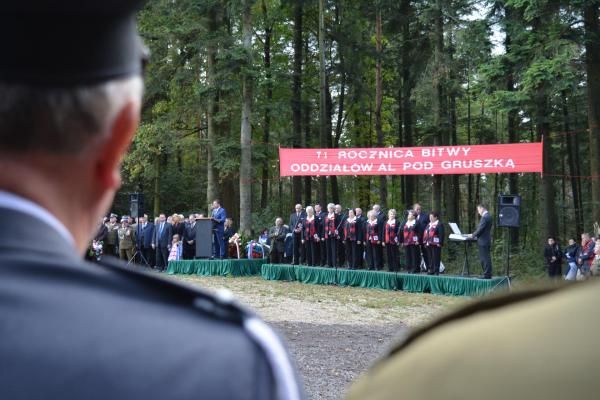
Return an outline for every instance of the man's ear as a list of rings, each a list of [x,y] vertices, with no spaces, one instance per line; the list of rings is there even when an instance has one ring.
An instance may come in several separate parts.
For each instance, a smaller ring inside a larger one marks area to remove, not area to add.
[[[120,169],[121,162],[132,141],[136,130],[139,124],[140,114],[140,108],[138,103],[131,101],[121,108],[112,125],[108,138],[104,143],[96,164],[96,174],[97,182],[103,186],[103,189],[111,189],[115,190],[119,188],[121,184]]]

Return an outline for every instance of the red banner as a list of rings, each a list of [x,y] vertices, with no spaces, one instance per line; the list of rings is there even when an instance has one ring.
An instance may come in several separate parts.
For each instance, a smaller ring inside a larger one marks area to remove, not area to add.
[[[393,148],[305,149],[279,148],[280,176],[317,176],[340,175],[412,175],[498,173],[543,172],[542,143],[450,146]]]

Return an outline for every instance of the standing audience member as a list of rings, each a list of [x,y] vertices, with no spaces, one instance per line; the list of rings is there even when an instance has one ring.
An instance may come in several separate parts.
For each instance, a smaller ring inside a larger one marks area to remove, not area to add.
[[[439,220],[439,215],[435,210],[429,213],[430,221],[425,230],[423,239],[428,253],[428,275],[439,275],[440,270],[441,254],[444,238],[444,226]]]
[[[108,229],[106,225],[106,217],[104,217],[104,218],[101,222],[97,232],[96,233],[94,237],[94,240],[98,242],[105,242],[106,238],[108,234]]]
[[[375,212],[371,210],[367,214],[368,221],[365,224],[365,245],[367,262],[368,270],[378,270],[379,266],[378,257],[381,252],[376,250],[381,244],[381,237],[379,236],[378,223]]]
[[[302,235],[304,223],[305,214],[301,204],[295,204],[295,212],[290,214],[289,226],[292,231],[293,245],[293,265],[299,265],[302,261],[303,257],[302,240]]]
[[[407,272],[412,273],[420,273],[420,246],[421,238],[419,235],[420,231],[416,221],[416,214],[414,210],[408,210],[407,215],[407,219],[401,229],[403,246],[405,251],[406,267]]]
[[[118,235],[119,225],[117,222],[117,215],[111,212],[109,221],[107,225],[107,234],[105,243],[103,249],[103,254],[105,255],[116,256],[116,250],[118,242]]]
[[[226,250],[223,236],[224,232],[224,223],[227,217],[225,209],[221,207],[219,199],[215,199],[212,204],[211,220],[213,224],[212,228],[213,234],[213,249],[212,254],[213,258],[217,258],[224,259]]]
[[[122,219],[122,227],[118,230],[119,246],[120,259],[126,261],[130,261],[133,257],[134,243],[134,232],[133,228],[129,224],[129,217],[125,216]]]
[[[396,218],[396,210],[391,208],[388,212],[388,219],[386,222],[384,230],[384,240],[382,244],[386,251],[389,272],[397,272],[399,269],[399,239],[398,234],[400,225]]]
[[[269,229],[269,238],[271,242],[271,247],[270,260],[272,264],[281,264],[285,249],[285,239],[288,232],[286,228],[283,223],[283,219],[278,217],[275,221],[275,226]]]
[[[190,214],[187,223],[185,224],[184,235],[182,243],[183,247],[183,259],[187,260],[191,260],[195,258],[196,248],[196,218],[195,214]]]
[[[306,214],[303,232],[302,242],[307,265],[311,266],[315,266],[319,265],[320,261],[318,258],[318,248],[320,245],[320,238],[318,234],[317,218],[315,216],[313,207],[309,206],[306,209]]]
[[[139,233],[136,237],[136,241],[138,244],[138,249],[140,249],[142,255],[150,267],[155,266],[155,255],[153,250],[152,245],[154,234],[154,225],[149,219],[147,214],[144,214],[144,216],[140,217],[140,221],[138,224],[138,231]]]
[[[575,281],[576,279],[578,269],[577,264],[577,254],[579,251],[579,247],[574,239],[571,237],[568,241],[568,245],[564,253],[568,268],[565,275],[565,280],[571,281]]]
[[[171,225],[166,221],[166,217],[164,213],[160,213],[158,223],[155,227],[155,234],[153,237],[152,247],[156,250],[156,266],[159,271],[164,271],[167,265],[169,252],[173,235]]]
[[[583,233],[581,236],[581,245],[577,254],[577,264],[584,278],[589,277],[590,273],[590,268],[592,264],[594,257],[594,251],[595,243],[591,239],[589,233]]]
[[[335,213],[335,204],[329,203],[327,207],[328,213],[325,218],[324,225],[324,236],[326,245],[327,263],[328,267],[332,268],[337,266],[337,241],[338,233],[336,229],[336,223],[338,219]]]
[[[544,257],[548,272],[548,276],[552,279],[557,278],[562,275],[562,252],[559,245],[554,237],[549,237],[545,246],[544,251]]]
[[[349,269],[354,270],[358,268],[359,260],[362,256],[359,252],[358,245],[364,240],[363,236],[363,232],[361,229],[361,224],[358,222],[353,209],[348,209],[348,216],[344,224],[344,240],[347,264]]]
[[[173,235],[177,234],[179,239],[183,238],[185,230],[185,226],[180,215],[176,214],[173,214],[171,218],[172,224],[172,231]]]

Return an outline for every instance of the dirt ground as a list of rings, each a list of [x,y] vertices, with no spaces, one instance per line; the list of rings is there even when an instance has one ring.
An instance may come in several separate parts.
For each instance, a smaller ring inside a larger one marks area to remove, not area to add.
[[[298,283],[265,281],[258,277],[242,278],[176,276],[172,278],[211,290],[227,289],[242,303],[254,310],[283,336],[295,361],[309,397],[314,400],[330,400],[343,398],[349,385],[409,329],[425,322],[437,315],[469,300],[460,298],[369,289],[312,285]]]

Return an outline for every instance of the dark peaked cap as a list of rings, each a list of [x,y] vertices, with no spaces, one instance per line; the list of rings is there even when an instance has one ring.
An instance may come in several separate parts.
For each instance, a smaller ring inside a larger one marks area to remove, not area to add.
[[[61,86],[81,85],[97,83],[120,77],[142,73],[142,61],[146,56],[146,50],[137,32],[134,13],[141,7],[143,1],[139,0],[19,0],[2,4],[0,15],[0,81],[30,85]]]

